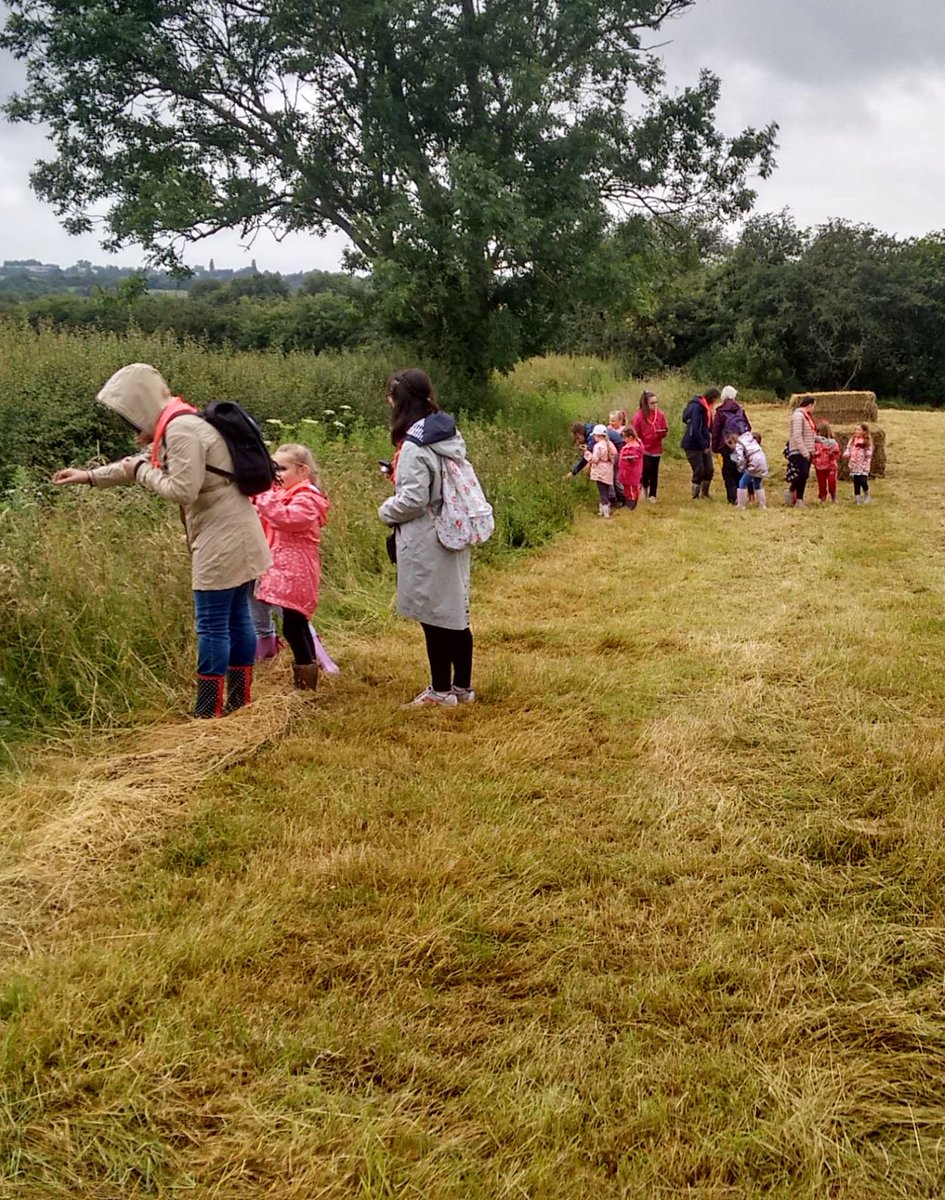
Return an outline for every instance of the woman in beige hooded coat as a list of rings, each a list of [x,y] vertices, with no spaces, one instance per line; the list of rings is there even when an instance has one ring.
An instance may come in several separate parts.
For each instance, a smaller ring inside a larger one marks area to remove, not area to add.
[[[136,363],[122,368],[109,379],[95,398],[134,428],[142,453],[89,471],[71,468],[58,471],[52,480],[59,485],[82,484],[99,487],[136,483],[181,507],[192,559],[192,577],[198,646],[196,717],[219,716],[249,703],[257,640],[248,609],[253,581],[267,570],[272,560],[261,525],[250,499],[240,492],[234,481],[207,468],[232,473],[233,463],[224,438],[194,410],[172,395],[161,374],[151,365]]]

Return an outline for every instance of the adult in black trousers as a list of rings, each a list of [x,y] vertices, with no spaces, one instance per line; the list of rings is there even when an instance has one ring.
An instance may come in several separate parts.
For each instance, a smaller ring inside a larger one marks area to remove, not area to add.
[[[681,444],[692,469],[692,499],[709,499],[709,488],[714,472],[711,438],[713,415],[713,404],[721,397],[718,388],[710,388],[702,395],[692,398],[683,413],[684,433]]]
[[[732,453],[726,443],[727,436],[732,433],[740,435],[751,430],[751,426],[744,409],[737,401],[737,390],[729,385],[721,390],[721,403],[716,407],[712,421],[711,442],[712,452],[721,456],[721,473],[726,492],[727,502],[732,505],[736,504],[738,484],[743,472],[734,464]],[[749,494],[753,494],[754,488],[749,483]]]

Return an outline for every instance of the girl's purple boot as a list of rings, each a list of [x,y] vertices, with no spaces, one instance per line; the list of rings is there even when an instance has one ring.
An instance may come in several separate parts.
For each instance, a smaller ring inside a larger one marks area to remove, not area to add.
[[[257,636],[257,645],[255,659],[257,663],[277,656],[281,648],[282,643],[276,634],[273,632],[268,634]]]

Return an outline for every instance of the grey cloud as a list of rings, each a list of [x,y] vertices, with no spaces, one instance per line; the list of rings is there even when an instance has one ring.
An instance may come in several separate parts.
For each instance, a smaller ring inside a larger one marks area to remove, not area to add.
[[[941,0],[698,0],[694,7],[664,27],[664,34],[674,42],[666,51],[667,62],[690,70],[707,65],[723,78],[740,63],[756,64],[780,82],[804,83],[828,89],[847,84],[867,88],[878,79],[905,72],[945,73],[945,2]]]

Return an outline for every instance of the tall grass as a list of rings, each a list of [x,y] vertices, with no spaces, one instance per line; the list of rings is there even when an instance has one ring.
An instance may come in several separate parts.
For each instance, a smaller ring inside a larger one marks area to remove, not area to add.
[[[323,547],[324,587],[318,622],[326,630],[380,625],[392,615],[393,575],[375,512],[390,487],[377,471],[377,459],[391,457],[383,399],[385,379],[394,364],[376,351],[327,356],[225,353],[166,337],[56,332],[0,323],[0,546],[0,597],[6,617],[0,628],[0,741],[73,722],[104,726],[182,710],[188,701],[194,651],[190,614],[189,566],[176,511],[138,489],[60,491],[47,483],[55,466],[126,454],[128,436],[92,399],[105,378],[122,363],[146,359],[161,368],[172,386],[198,405],[225,394],[244,403],[261,417],[271,442],[302,440],[315,450],[333,508]],[[566,424],[583,410],[584,397],[572,389],[593,384],[596,403],[620,385],[604,365],[585,360],[559,360],[527,367],[474,400],[446,380],[440,400],[459,415],[472,458],[496,509],[497,532],[476,560],[487,565],[542,544],[570,522],[575,494],[559,481],[570,452]]]

